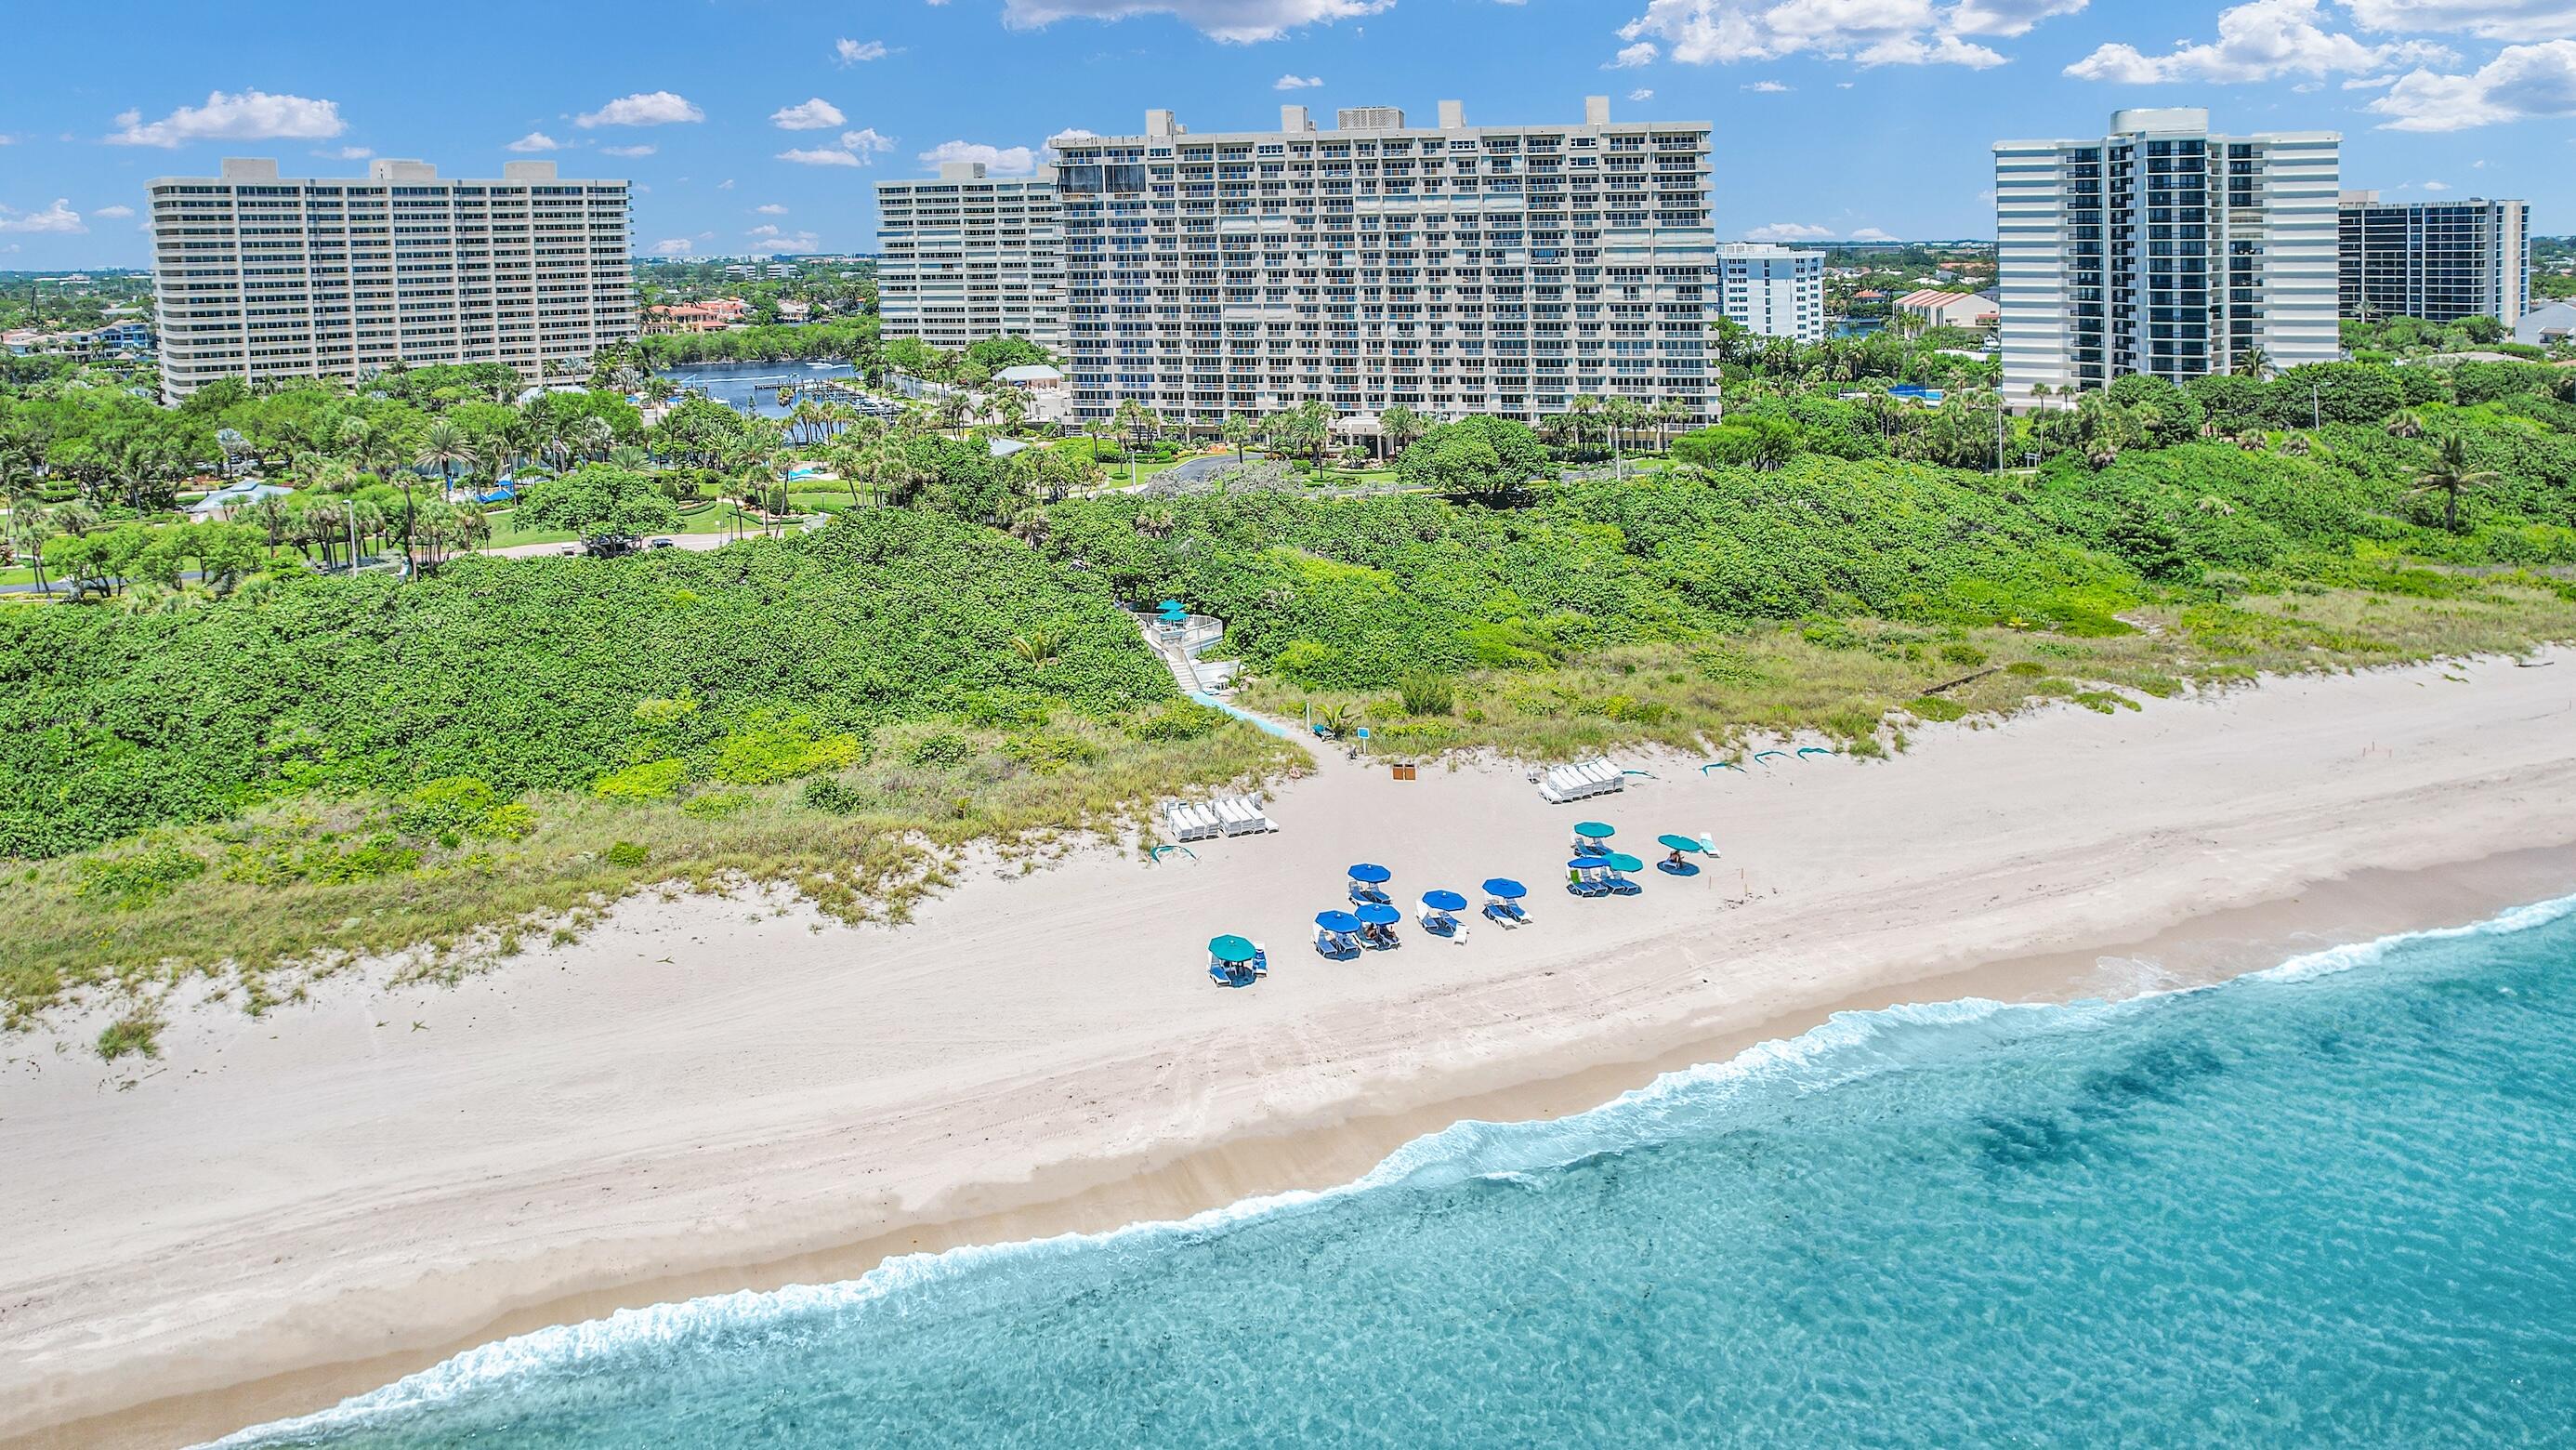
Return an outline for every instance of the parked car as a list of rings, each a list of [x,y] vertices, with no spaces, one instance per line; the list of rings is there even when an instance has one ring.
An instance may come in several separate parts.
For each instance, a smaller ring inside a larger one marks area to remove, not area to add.
[[[581,550],[594,558],[611,558],[620,557],[639,551],[638,541],[634,537],[621,534],[607,534],[586,539]]]
[[[676,540],[671,538],[656,538],[649,541],[646,547],[651,550],[666,550],[678,547]]]

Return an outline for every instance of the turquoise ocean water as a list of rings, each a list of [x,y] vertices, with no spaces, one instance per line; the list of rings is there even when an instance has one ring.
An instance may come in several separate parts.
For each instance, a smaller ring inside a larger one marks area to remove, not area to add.
[[[1407,1146],[1359,1185],[1244,1204],[1181,1223],[900,1261],[856,1282],[672,1304],[490,1345],[309,1419],[250,1430],[226,1443],[363,1447],[1376,1444],[2227,1445],[2433,1446],[2576,1443],[2576,900],[2519,910],[2484,926],[2337,950],[2227,985],[2112,1005],[2009,1007],[1971,1002],[1852,1015],[1550,1125],[1463,1124]]]

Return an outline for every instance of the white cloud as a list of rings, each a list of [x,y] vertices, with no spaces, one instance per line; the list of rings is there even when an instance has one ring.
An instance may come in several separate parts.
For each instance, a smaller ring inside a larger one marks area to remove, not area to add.
[[[952,139],[919,155],[921,162],[934,166],[955,162],[981,162],[994,174],[1026,174],[1040,162],[1040,152],[1025,145],[1005,148]]]
[[[1831,229],[1819,225],[1779,222],[1753,228],[1745,232],[1745,240],[1756,242],[1774,242],[1807,241],[1827,239],[1835,236]]]
[[[2439,193],[2451,190],[2450,184],[2437,180],[2428,180],[2422,184],[2422,189],[2428,192]]]
[[[1648,0],[1646,11],[1620,28],[1619,37],[1631,43],[1614,65],[1638,64],[1628,57],[1658,43],[1673,61],[1694,65],[1774,60],[1801,54],[1871,66],[1945,64],[1980,69],[2006,64],[2006,56],[1962,37],[1973,35],[2019,36],[2047,18],[2083,10],[2086,0],[1787,0]]]
[[[1283,91],[1321,87],[1324,83],[1320,77],[1301,77],[1292,73],[1281,76],[1274,84],[1274,90]]]
[[[1640,41],[1624,47],[1602,68],[1636,68],[1651,64],[1658,58],[1660,51],[1654,42]]]
[[[614,157],[629,158],[647,157],[655,154],[657,148],[649,144],[638,144],[634,145],[608,146],[600,148],[603,154]]]
[[[371,148],[349,145],[330,150],[317,150],[311,154],[324,159],[349,160],[361,160],[371,158],[374,154]]]
[[[847,118],[836,106],[819,97],[775,111],[769,118],[773,125],[783,130],[798,131],[831,129],[845,125]]]
[[[1393,5],[1395,0],[1005,0],[1004,21],[1013,28],[1038,28],[1070,17],[1112,21],[1148,14],[1168,15],[1224,43],[1255,43],[1274,39],[1298,27],[1382,13]]]
[[[294,139],[328,139],[346,131],[335,102],[248,89],[239,93],[211,92],[203,107],[182,106],[160,120],[145,123],[139,110],[127,110],[114,118],[119,130],[103,139],[109,144],[172,147],[203,140]]]
[[[786,215],[789,209],[785,206],[780,204],[771,203],[761,205],[753,209],[758,213],[766,215]]]
[[[2368,103],[2367,111],[2388,117],[2381,129],[2424,132],[2447,132],[2531,118],[2576,116],[2576,40],[2558,39],[2537,44],[2508,46],[2479,70],[2465,74],[2444,74],[2421,68],[2398,78],[2388,92]]]
[[[2576,30],[2576,4],[2566,0],[2339,0],[2359,25],[2368,30],[2390,32],[2462,32],[2490,40],[2527,41],[2561,38]]]
[[[665,90],[631,94],[611,101],[596,111],[584,113],[575,118],[575,124],[585,129],[603,126],[639,126],[701,122],[706,117],[700,108],[675,93]]]
[[[693,243],[687,238],[673,238],[656,241],[650,249],[656,255],[669,256],[690,255],[693,250]]]
[[[1899,240],[1895,235],[1878,227],[1863,227],[1849,233],[1847,239],[1857,241],[1874,241],[1891,242]]]
[[[1653,89],[1641,87],[1628,92],[1627,99],[1632,102],[1642,103],[1652,100],[1656,94]]]
[[[1790,92],[1793,88],[1785,84],[1770,79],[1744,85],[1741,89],[1750,92],[1764,94],[1777,94]]]
[[[81,215],[68,207],[67,198],[57,198],[43,211],[22,213],[0,206],[0,233],[83,234],[88,230]]]
[[[747,249],[753,253],[784,254],[807,253],[818,250],[818,238],[812,231],[782,232],[777,226],[764,224],[750,230],[746,235],[752,239]]]
[[[894,138],[882,135],[872,127],[844,132],[841,138],[842,146],[864,155],[890,153],[896,146]]]
[[[505,149],[519,153],[550,151],[560,149],[561,143],[541,132],[534,131],[507,144]]]
[[[2022,36],[2046,19],[2079,13],[2087,9],[2089,0],[1959,0],[1944,15],[1947,28],[1954,34],[1994,35],[2010,38]]]
[[[2125,43],[2107,43],[2065,69],[2066,76],[2123,84],[2174,82],[2249,83],[2295,74],[2310,77],[2375,72],[2395,63],[2447,59],[2452,53],[2429,42],[2409,41],[2375,45],[2325,27],[2319,0],[2250,0],[2219,13],[2215,42],[2181,42],[2169,54],[2150,56]]]
[[[855,167],[867,166],[869,162],[845,148],[827,147],[823,148],[793,148],[777,153],[775,159],[801,165]]]
[[[120,204],[97,208],[89,214],[94,217],[122,219],[131,217],[135,215],[133,208]]]
[[[842,37],[835,42],[835,55],[839,64],[843,66],[882,59],[892,52],[881,42],[872,40],[864,42]]]

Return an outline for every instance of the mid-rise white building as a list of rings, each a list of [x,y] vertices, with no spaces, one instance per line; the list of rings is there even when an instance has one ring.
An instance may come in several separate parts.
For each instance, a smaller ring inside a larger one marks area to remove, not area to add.
[[[172,402],[219,378],[364,378],[395,365],[507,363],[532,383],[585,371],[591,354],[636,335],[628,182],[560,179],[554,162],[507,162],[498,180],[439,179],[433,166],[412,160],[375,160],[364,178],[281,178],[275,160],[225,159],[215,177],[162,177],[149,183],[164,397]]]
[[[880,259],[878,283],[883,337],[910,337],[951,352],[988,337],[1013,334],[1056,353],[1064,347],[1064,270],[1056,171],[1047,166],[1026,177],[991,177],[983,163],[945,163],[937,178],[878,182]]]
[[[1303,106],[1283,107],[1279,130],[1190,134],[1169,111],[1150,111],[1142,135],[1057,137],[1065,257],[1068,361],[1079,415],[1104,416],[1131,398],[1179,420],[1277,412],[1314,399],[1358,420],[1398,405],[1442,418],[1480,412],[1534,421],[1582,395],[1681,400],[1697,417],[1715,414],[1718,380],[1709,354],[1716,244],[1709,220],[1710,126],[1704,122],[1612,123],[1607,98],[1593,97],[1581,123],[1470,127],[1458,102],[1441,102],[1437,126],[1413,126],[1392,106],[1342,110],[1336,130],[1320,131]]]
[[[1759,335],[1792,339],[1805,345],[1823,341],[1826,331],[1824,307],[1824,253],[1763,244],[1736,243],[1720,245],[1717,250],[1722,286],[1721,306],[1724,317]]]
[[[2000,331],[2005,395],[2021,406],[2035,387],[2094,389],[2133,372],[2179,380],[2234,369],[2256,348],[2272,369],[2336,360],[2339,134],[2327,132],[2269,133],[2239,137],[2211,134],[2205,109],[2120,110],[2102,139],[2010,141],[1996,143]]]
[[[2528,209],[2522,200],[2468,200],[2396,203],[2382,201],[2376,191],[2344,192],[2340,205],[2340,313],[2347,318],[2373,320],[2407,316],[2446,323],[2473,316],[2493,317],[2509,328],[2530,310]]]

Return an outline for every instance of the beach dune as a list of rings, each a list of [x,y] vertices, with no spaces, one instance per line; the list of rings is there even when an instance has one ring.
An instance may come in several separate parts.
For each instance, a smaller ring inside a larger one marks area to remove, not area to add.
[[[1782,758],[1740,773],[1659,757],[1620,795],[1549,807],[1516,768],[1426,768],[1412,782],[1338,759],[1275,797],[1281,834],[1195,844],[1193,860],[1092,849],[1038,871],[985,858],[905,928],[843,928],[794,905],[694,898],[629,902],[583,942],[513,958],[458,986],[390,990],[357,974],[258,1020],[221,1006],[181,1016],[151,1063],[100,1064],[73,1025],[0,1043],[0,1434],[33,1444],[166,1444],[322,1406],[494,1334],[640,1302],[861,1270],[884,1252],[1177,1213],[1358,1168],[1406,1134],[1463,1110],[1567,1111],[1678,1054],[1785,1029],[1830,1008],[1962,994],[2119,995],[2269,963],[2283,944],[2243,917],[2184,952],[2137,949],[2225,913],[2275,909],[2362,873],[2419,873],[2326,921],[2277,915],[2272,931],[2371,936],[2576,889],[2576,653],[2286,681],[2105,716],[2065,707],[1989,728],[1927,728],[1892,762]],[[1691,880],[1645,871],[1639,897],[1578,902],[1561,889],[1569,828],[1597,817],[1641,856],[1663,832],[1713,836],[1724,855]],[[1308,948],[1312,914],[1343,904],[1344,867],[1364,859],[1392,867],[1406,945],[1337,964]],[[1534,925],[1448,945],[1412,928],[1413,900],[1501,875],[1529,883]],[[1266,942],[1272,974],[1244,992],[1209,985],[1203,944],[1220,932]]]

